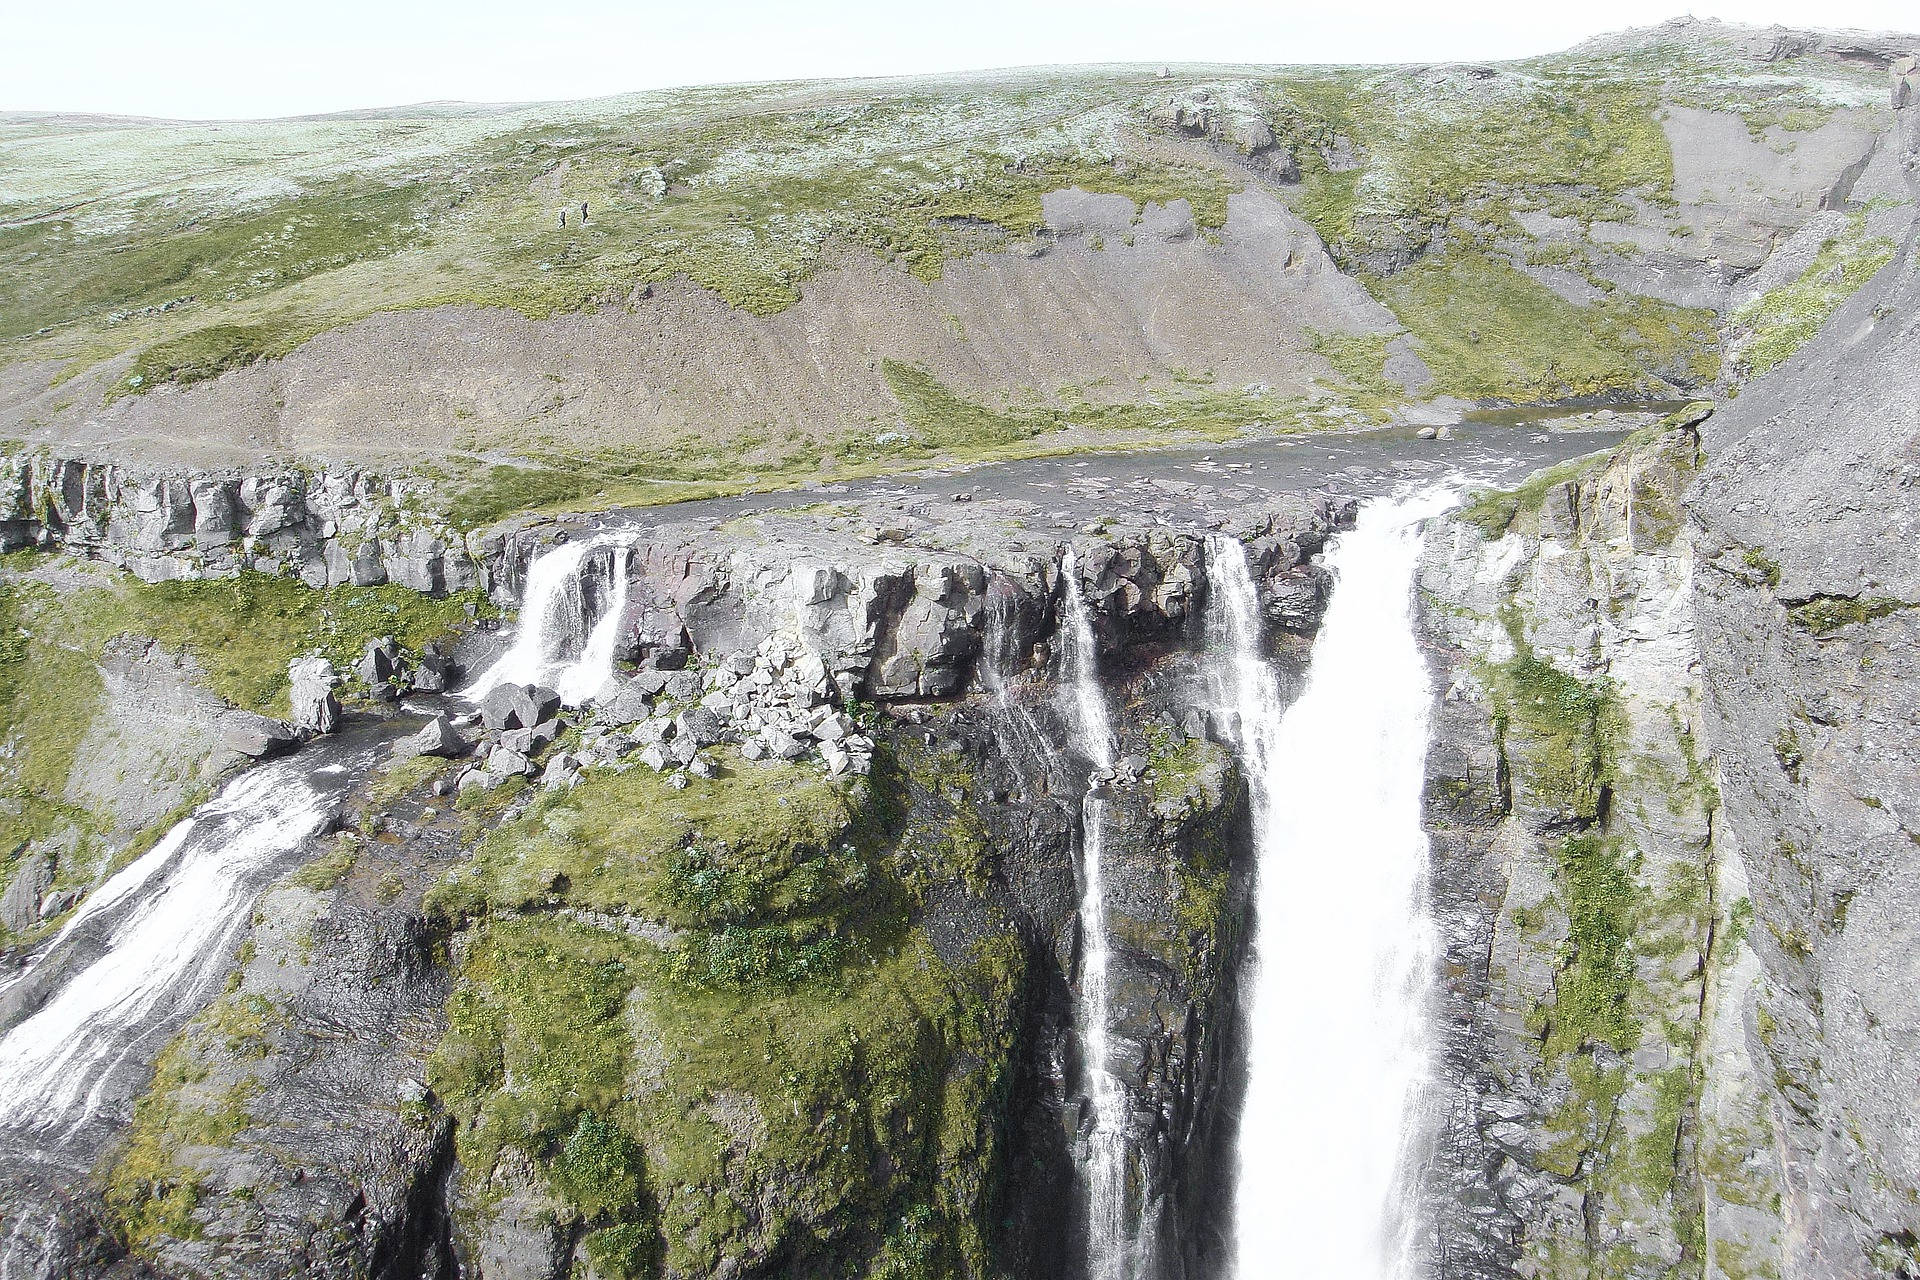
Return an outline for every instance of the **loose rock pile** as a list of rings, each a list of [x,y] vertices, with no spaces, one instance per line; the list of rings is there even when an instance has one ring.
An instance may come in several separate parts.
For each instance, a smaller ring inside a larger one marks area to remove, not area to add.
[[[831,776],[869,773],[875,744],[850,715],[832,703],[832,683],[820,657],[793,639],[776,636],[763,641],[756,651],[736,651],[696,669],[665,671],[653,669],[612,677],[580,710],[563,709],[557,692],[540,686],[505,684],[490,690],[472,714],[435,717],[402,750],[447,758],[475,757],[478,762],[449,786],[462,791],[492,789],[514,776],[536,777],[545,788],[571,787],[591,768],[623,770],[639,764],[670,775],[682,787],[689,777],[713,778],[718,768],[710,749],[725,744],[749,761],[797,761],[817,756]],[[549,754],[549,749],[570,729],[579,731],[574,745]]]

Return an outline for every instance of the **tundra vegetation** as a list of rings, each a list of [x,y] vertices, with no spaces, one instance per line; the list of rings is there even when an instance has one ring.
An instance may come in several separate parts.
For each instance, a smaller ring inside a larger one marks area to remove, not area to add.
[[[1347,70],[1223,67],[1011,73],[968,79],[694,89],[524,108],[463,107],[239,126],[12,121],[0,135],[0,362],[49,362],[64,380],[108,364],[108,399],[212,380],[375,314],[466,304],[542,319],[636,305],[650,287],[686,279],[755,317],[785,311],[823,268],[868,254],[932,283],[963,257],[1041,251],[1052,237],[1041,198],[1062,188],[1127,197],[1138,210],[1184,201],[1202,240],[1218,240],[1233,192],[1259,187],[1285,199],[1394,319],[1433,377],[1411,392],[1385,372],[1391,333],[1314,335],[1321,392],[1309,399],[1217,385],[1213,371],[1164,369],[1144,384],[973,386],[882,349],[876,363],[900,410],[865,423],[679,431],[603,449],[546,437],[456,440],[447,455],[415,460],[463,528],[528,508],[647,503],[871,474],[920,464],[1368,423],[1424,395],[1529,403],[1572,397],[1666,397],[1712,384],[1721,372],[1721,316],[1619,285],[1637,250],[1597,228],[1639,225],[1678,208],[1667,115],[1691,108],[1737,114],[1767,146],[1785,147],[1885,92],[1867,72],[1815,58],[1782,60],[1763,78],[1711,41],[1586,49],[1506,66]],[[1887,258],[1888,244],[1862,231],[1839,238],[1801,280],[1753,303],[1738,321],[1756,332],[1739,374],[1776,365]]]

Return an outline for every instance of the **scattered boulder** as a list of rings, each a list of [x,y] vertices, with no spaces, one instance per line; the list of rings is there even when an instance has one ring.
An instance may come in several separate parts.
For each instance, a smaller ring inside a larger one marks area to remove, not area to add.
[[[433,717],[411,741],[418,754],[452,759],[467,754],[474,746],[459,731],[447,715]]]
[[[325,657],[312,656],[290,661],[289,670],[293,723],[298,730],[308,735],[333,733],[338,726],[341,710],[335,691],[339,680],[330,662]]]
[[[534,766],[526,755],[503,746],[494,749],[487,758],[486,771],[499,776],[529,775],[534,771]]]
[[[639,679],[629,680],[616,676],[611,678],[590,701],[608,719],[616,723],[630,723],[645,719],[651,711],[651,696]],[[660,677],[659,686],[664,687],[666,673],[649,673]],[[652,693],[659,692],[657,686]]]
[[[228,747],[244,755],[257,759],[279,755],[292,750],[299,745],[302,736],[292,723],[233,709],[223,715],[219,725],[222,741]]]
[[[713,745],[723,740],[726,734],[726,724],[712,708],[701,706],[683,713],[675,719],[675,741],[690,740],[696,748]]]
[[[389,636],[370,641],[355,666],[355,676],[368,687],[370,695],[377,701],[397,700],[405,677],[404,659],[401,649],[393,637]]]
[[[553,717],[561,706],[560,695],[553,690],[542,686],[511,684],[501,684],[489,691],[480,702],[480,714],[487,729],[494,732],[518,728],[531,728]]]
[[[410,681],[412,690],[423,693],[444,693],[452,687],[458,677],[458,667],[452,658],[442,653],[436,645],[429,645],[419,656]]]

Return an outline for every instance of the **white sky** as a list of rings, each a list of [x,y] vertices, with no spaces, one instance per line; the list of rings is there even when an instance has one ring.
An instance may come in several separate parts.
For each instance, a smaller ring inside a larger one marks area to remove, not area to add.
[[[499,102],[582,98],[667,86],[759,80],[919,73],[1038,64],[1100,62],[1378,62],[1500,59],[1553,51],[1600,32],[1657,22],[1681,12],[1689,0],[1608,0],[1586,4],[1533,0],[1032,0],[820,0],[808,4],[767,0],[255,0],[5,0],[0,6],[0,110],[64,110],[191,118],[254,118],[450,99]],[[1920,29],[1920,7],[1910,0],[1697,0],[1699,14],[1743,23]]]

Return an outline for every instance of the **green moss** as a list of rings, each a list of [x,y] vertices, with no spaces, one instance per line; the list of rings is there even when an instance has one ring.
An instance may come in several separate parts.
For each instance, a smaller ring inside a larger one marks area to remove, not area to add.
[[[561,796],[539,798],[519,821],[489,839],[456,899],[463,909],[513,902],[519,911],[474,919],[457,942],[458,982],[430,1079],[457,1119],[461,1161],[483,1181],[503,1147],[518,1147],[544,1168],[566,1214],[586,1228],[589,1255],[622,1273],[707,1274],[749,1254],[836,1274],[971,1275],[986,1263],[1001,1107],[1009,1078],[1025,952],[1009,922],[996,919],[962,963],[944,960],[892,904],[916,900],[922,881],[948,884],[970,838],[953,831],[966,779],[930,750],[855,790],[792,766],[747,767],[675,792],[642,771],[593,778]],[[690,970],[684,959],[747,925],[769,929],[818,919],[840,911],[843,936],[860,944],[818,970],[724,982]],[[673,921],[650,941],[623,930],[594,928],[546,913],[562,901]]]
[[[1485,680],[1494,697],[1497,730],[1512,768],[1521,773],[1533,793],[1574,820],[1588,825],[1599,820],[1615,769],[1613,742],[1618,733],[1619,713],[1612,688],[1607,680],[1583,681],[1564,672],[1536,654],[1525,636],[1524,622],[1510,606],[1502,614],[1515,654],[1508,662],[1487,667]]]
[[[451,768],[451,762],[439,757],[420,755],[396,761],[380,772],[370,783],[367,790],[367,800],[370,807],[376,810],[386,809]]]
[[[295,872],[292,877],[294,883],[317,892],[322,892],[332,889],[351,872],[358,858],[361,846],[360,838],[350,833],[343,832],[335,835],[325,851]]]
[[[1574,1179],[1587,1172],[1592,1153],[1605,1151],[1613,1134],[1620,1102],[1629,1088],[1628,1072],[1621,1066],[1601,1066],[1590,1055],[1580,1054],[1567,1059],[1564,1064],[1568,1088],[1563,1100],[1542,1126],[1548,1143],[1540,1150],[1539,1166],[1563,1179]]]
[[[1683,1172],[1681,1146],[1682,1129],[1686,1119],[1696,1111],[1698,1102],[1698,1080],[1691,1066],[1679,1066],[1655,1073],[1651,1078],[1652,1101],[1650,1121],[1645,1131],[1635,1135],[1626,1152],[1625,1176],[1655,1203],[1675,1193]]]
[[[1896,255],[1897,246],[1891,239],[1867,235],[1864,214],[1855,213],[1846,234],[1826,241],[1813,261],[1795,281],[1768,291],[1734,312],[1734,322],[1751,330],[1751,339],[1740,359],[1750,376],[1765,374],[1783,363],[1820,330],[1831,315]]]
[[[1605,1044],[1621,1052],[1630,1052],[1639,1039],[1640,1025],[1632,1007],[1634,963],[1630,940],[1634,933],[1638,895],[1633,876],[1613,839],[1593,834],[1564,837],[1555,853],[1560,886],[1570,931],[1554,981],[1555,999],[1549,1014],[1543,1052],[1549,1064],[1591,1045]]]
[[[427,900],[439,908],[463,881],[476,884],[489,906],[516,909],[561,903],[592,910],[637,914],[677,928],[716,929],[839,909],[867,896],[867,838],[854,828],[879,805],[871,783],[836,781],[808,765],[728,763],[721,778],[692,780],[684,790],[674,790],[664,776],[645,769],[595,772],[570,790],[543,793],[513,822],[497,827],[481,843],[472,864]]]
[[[222,996],[160,1053],[149,1089],[138,1101],[122,1147],[113,1159],[104,1194],[120,1236],[136,1254],[146,1255],[161,1238],[194,1239],[201,1233],[193,1214],[201,1199],[205,1175],[190,1156],[196,1149],[223,1146],[251,1123],[249,1103],[260,1087],[250,1076],[221,1086],[210,1085],[210,1062],[225,1057],[259,1057],[259,1049],[275,1020],[275,1010],[260,997]]]
[[[1662,390],[1672,381],[1698,381],[1694,360],[1712,351],[1717,341],[1717,319],[1710,311],[1681,308],[1640,296],[1611,297],[1577,307],[1499,258],[1470,248],[1428,259],[1372,287],[1412,334],[1436,381],[1435,392],[1476,399],[1491,398],[1522,402]]]
[[[1205,772],[1217,769],[1231,757],[1225,748],[1204,738],[1190,738],[1175,730],[1160,726],[1151,726],[1148,731],[1148,779],[1156,806],[1169,806],[1196,799],[1196,785]]]
[[[1782,770],[1796,783],[1800,781],[1800,771],[1805,759],[1798,733],[1792,726],[1786,726],[1777,733],[1772,746],[1776,760]],[[1782,847],[1790,847],[1785,841]]]
[[[1742,562],[1760,576],[1770,588],[1777,588],[1781,580],[1781,565],[1758,548],[1747,548],[1742,555]]]
[[[1850,597],[1821,595],[1791,606],[1787,613],[1793,625],[1816,636],[1826,636],[1844,627],[1861,624],[1920,606],[1908,601],[1887,597],[1866,596]]]
[[[1541,509],[1548,493],[1562,485],[1577,482],[1606,464],[1607,455],[1598,453],[1567,461],[1534,473],[1513,490],[1479,492],[1455,517],[1478,528],[1489,539],[1502,537],[1522,513],[1537,514]]]

